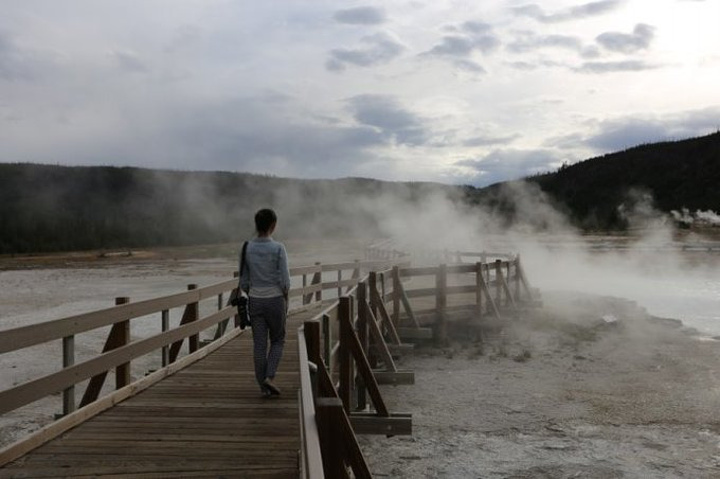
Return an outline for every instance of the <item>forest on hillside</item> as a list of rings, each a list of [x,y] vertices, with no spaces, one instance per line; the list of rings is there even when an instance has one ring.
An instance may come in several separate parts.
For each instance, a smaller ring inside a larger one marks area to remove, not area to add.
[[[641,204],[646,208],[648,202],[657,211],[665,213],[684,210],[720,212],[720,131],[710,135],[678,141],[642,145],[620,152],[609,154],[577,163],[563,168],[556,172],[531,178],[527,181],[536,183],[561,208],[568,212],[574,223],[586,230],[621,230],[629,227],[631,221],[626,213]]]
[[[298,180],[240,173],[214,172],[186,172],[120,167],[69,167],[31,164],[0,164],[0,254],[201,244],[237,241],[252,235],[254,211],[262,207],[274,207],[282,219],[282,231],[299,237],[346,236],[359,232],[370,237],[380,235],[378,217],[383,204],[402,203],[412,204],[434,192],[453,195],[458,188],[424,183],[394,183],[365,179],[317,180]]]
[[[30,164],[0,164],[0,254],[205,244],[236,241],[252,236],[252,217],[257,208],[270,206],[278,210],[285,234],[300,237],[346,237],[357,235],[372,238],[388,235],[388,217],[412,222],[412,215],[423,215],[430,198],[440,198],[445,207],[463,212],[465,218],[492,217],[492,224],[506,228],[522,222],[537,231],[552,230],[559,215],[569,219],[570,223],[586,231],[622,230],[632,226],[627,212],[642,202],[663,214],[681,210],[718,212],[720,203],[720,132],[703,137],[641,146],[563,167],[555,172],[516,182],[501,183],[484,188],[427,183],[387,182],[371,179],[305,180],[226,172],[189,172],[120,167],[72,167]],[[436,207],[435,215],[449,216]],[[543,204],[546,214],[535,214]]]
[[[584,231],[624,231],[630,228],[642,227],[653,221],[673,221],[682,218],[680,225],[685,227],[703,217],[712,219],[711,225],[720,226],[720,138],[720,132],[705,136],[678,141],[641,145],[624,151],[608,154],[563,167],[554,172],[530,177],[520,181],[500,183],[479,189],[466,187],[467,202],[491,212],[508,226],[523,220],[534,221],[536,229],[542,229],[545,217],[531,218],[522,212],[523,197],[534,195],[526,202],[540,200],[546,202],[572,225]]]

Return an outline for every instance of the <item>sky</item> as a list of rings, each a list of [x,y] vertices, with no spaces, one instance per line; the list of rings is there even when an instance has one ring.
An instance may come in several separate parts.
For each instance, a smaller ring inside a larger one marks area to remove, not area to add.
[[[699,0],[499,1],[411,1],[245,0],[0,0],[0,162],[27,162],[66,165],[112,165],[170,169],[246,172],[296,178],[367,177],[395,181],[429,181],[480,186],[554,170],[563,165],[645,143],[699,136],[720,130],[720,0]]]

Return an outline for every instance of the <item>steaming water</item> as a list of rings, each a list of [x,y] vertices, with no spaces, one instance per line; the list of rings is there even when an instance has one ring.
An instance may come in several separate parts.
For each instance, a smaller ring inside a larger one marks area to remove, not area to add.
[[[648,290],[639,291],[625,295],[647,309],[649,313],[657,316],[681,319],[686,326],[694,328],[703,333],[715,336],[720,335],[720,280],[713,278],[692,277],[683,279],[675,278],[648,279]]]
[[[687,326],[709,336],[720,336],[720,268],[718,255],[708,255],[701,259],[678,255],[671,257],[666,255],[648,256],[639,259],[631,256],[577,255],[570,254],[564,256],[556,255],[544,256],[525,262],[532,282],[543,290],[555,290],[574,291],[619,297],[635,301],[652,315],[662,317],[679,319]],[[688,265],[688,259],[694,261],[693,265]]]

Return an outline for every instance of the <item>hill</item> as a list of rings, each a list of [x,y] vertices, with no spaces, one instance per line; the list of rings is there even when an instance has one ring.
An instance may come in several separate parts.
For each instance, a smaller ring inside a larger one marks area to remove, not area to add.
[[[411,204],[436,192],[461,198],[457,187],[426,183],[396,183],[358,178],[335,180],[299,180],[241,173],[215,172],[186,172],[123,167],[71,167],[33,164],[0,164],[0,254],[184,245],[237,241],[252,234],[252,216],[259,207],[275,207],[282,219],[282,230],[285,234],[302,237],[345,236],[359,233],[370,237],[379,235],[378,218],[383,205]]]
[[[651,198],[655,209],[665,213],[685,208],[691,211],[720,210],[720,132],[705,136],[679,141],[642,145],[623,151],[587,160],[562,168],[556,172],[531,178],[527,180],[536,184],[560,206],[568,212],[575,223],[586,229],[621,229],[629,225],[623,211]]]
[[[237,241],[252,234],[252,216],[258,207],[274,206],[282,218],[282,233],[298,237],[375,237],[388,235],[388,222],[397,220],[418,230],[453,228],[459,223],[492,217],[492,221],[479,220],[485,233],[494,226],[508,226],[521,222],[537,230],[553,230],[563,212],[576,225],[585,230],[620,230],[630,226],[627,210],[653,202],[653,207],[665,213],[686,208],[691,211],[720,211],[720,132],[707,136],[679,141],[644,145],[563,167],[557,171],[516,182],[501,183],[484,188],[423,183],[406,183],[357,178],[333,180],[300,180],[242,173],[173,171],[123,167],[72,167],[30,164],[0,164],[0,254],[187,245]],[[413,224],[414,216],[429,216],[430,225]],[[442,198],[442,205],[426,212],[432,198]]]

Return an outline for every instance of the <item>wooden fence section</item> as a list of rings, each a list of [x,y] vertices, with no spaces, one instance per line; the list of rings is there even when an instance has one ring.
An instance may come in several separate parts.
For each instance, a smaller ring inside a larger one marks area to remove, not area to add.
[[[458,264],[419,268],[397,267],[370,273],[338,301],[304,324],[298,331],[299,342],[306,345],[300,348],[300,373],[306,378],[301,389],[301,417],[316,417],[316,422],[307,421],[304,437],[312,437],[312,442],[303,442],[306,448],[301,455],[307,463],[314,457],[316,470],[322,468],[324,476],[303,475],[305,477],[370,478],[371,474],[356,439],[356,434],[384,434],[390,436],[412,433],[412,414],[390,411],[379,388],[380,384],[414,384],[413,371],[399,371],[393,358],[413,347],[402,342],[402,337],[434,339],[438,343],[445,343],[447,313],[452,310],[468,311],[473,318],[480,321],[489,316],[501,322],[506,311],[517,312],[521,306],[538,304],[522,270],[519,256],[507,261],[497,260],[490,264]],[[434,308],[419,312],[426,315],[432,313],[428,326],[423,328],[409,298],[419,299],[434,298]],[[403,282],[416,277],[431,277],[435,281],[431,287],[409,288]],[[412,324],[405,328],[399,327],[403,320]]]
[[[222,342],[221,348],[212,344],[203,349],[211,350],[204,357],[143,391],[93,417],[0,470],[0,477],[92,477],[106,475],[117,477],[250,477],[298,478],[298,452],[301,448],[300,421],[297,402],[300,385],[297,338],[290,334],[286,340],[284,359],[275,381],[284,393],[277,399],[262,398],[254,377],[251,334],[235,329]],[[292,313],[288,321],[291,329],[315,313],[311,308]]]
[[[0,332],[0,354],[59,339],[65,344],[63,370],[0,392],[0,412],[6,412],[56,392],[64,391],[65,417],[29,438],[0,451],[0,467],[37,448],[33,453],[0,469],[0,477],[24,477],[14,475],[32,463],[37,474],[53,477],[59,468],[76,467],[88,476],[120,471],[133,464],[129,477],[149,470],[147,477],[168,477],[180,471],[197,477],[246,474],[261,477],[260,451],[264,446],[277,452],[273,477],[290,477],[292,468],[304,478],[351,477],[371,477],[354,435],[359,434],[399,435],[412,433],[411,414],[392,411],[382,398],[381,384],[413,384],[414,373],[398,369],[395,359],[413,348],[404,340],[423,338],[445,343],[447,318],[458,310],[479,319],[505,320],[508,313],[535,302],[517,256],[503,261],[443,264],[429,267],[410,267],[407,256],[375,250],[375,257],[396,258],[328,265],[319,264],[290,270],[297,284],[290,293],[297,338],[289,336],[280,385],[286,392],[280,402],[262,402],[253,384],[249,336],[228,325],[236,310],[224,305],[222,296],[237,285],[236,279],[201,288],[190,285],[186,293],[135,303],[122,298],[114,308],[38,325]],[[103,353],[89,360],[74,365],[73,346],[75,334],[112,325]],[[128,331],[130,320],[160,313],[162,333],[130,342]],[[129,373],[131,363],[144,354],[161,352],[163,368],[134,382]],[[114,368],[117,391],[100,398],[104,377]],[[85,380],[88,384],[78,410],[74,410],[75,386]],[[182,308],[179,326],[169,328],[169,309]],[[201,317],[201,301],[217,301],[217,310]],[[201,333],[215,332],[212,340],[200,341]],[[473,253],[462,253],[454,259],[474,258]],[[284,422],[267,420],[277,412]],[[230,463],[240,450],[243,459]],[[134,440],[147,447],[132,448]],[[188,353],[183,357],[181,351],[186,342]],[[262,438],[254,447],[252,437]],[[95,469],[86,465],[97,459]],[[41,445],[66,432],[60,439]],[[238,369],[238,357],[246,369]],[[128,456],[124,449],[138,454]]]
[[[201,288],[190,284],[188,291],[164,297],[132,303],[128,298],[119,298],[114,307],[29,326],[0,331],[0,355],[59,340],[63,347],[62,358],[57,359],[63,367],[58,371],[0,391],[0,414],[4,414],[62,391],[64,416],[72,416],[71,420],[61,421],[50,426],[53,434],[59,434],[88,417],[152,384],[147,377],[130,378],[130,364],[147,354],[157,354],[162,357],[163,369],[148,377],[158,380],[178,368],[166,369],[175,364],[182,356],[183,345],[187,344],[186,357],[199,358],[194,354],[204,349],[200,334],[211,335],[216,342],[237,331],[227,325],[235,315],[235,308],[225,305],[224,296],[237,286],[237,278]],[[316,265],[309,267],[291,268],[291,280],[300,284],[290,290],[291,306],[296,298],[302,298],[302,306],[323,300],[323,291],[330,297],[341,294],[343,289],[357,284],[361,271],[375,268],[388,262],[369,261],[363,262],[357,261],[334,265]],[[111,328],[104,348],[94,357],[82,362],[75,362],[75,335],[107,327]],[[129,331],[132,321],[157,315],[162,325],[162,333],[131,341]],[[21,442],[0,450],[0,466],[27,452],[29,445],[37,446],[36,441]],[[105,400],[98,404],[105,379],[109,373],[114,373],[116,392],[106,394]],[[86,385],[80,401],[82,414],[75,414],[77,398],[76,385]],[[178,325],[170,329],[170,310],[179,310],[182,316]],[[210,302],[215,311],[200,318],[200,304]],[[45,433],[38,437],[50,438],[51,434]],[[323,280],[328,275],[338,280]],[[347,272],[347,277],[343,279],[342,272]]]

